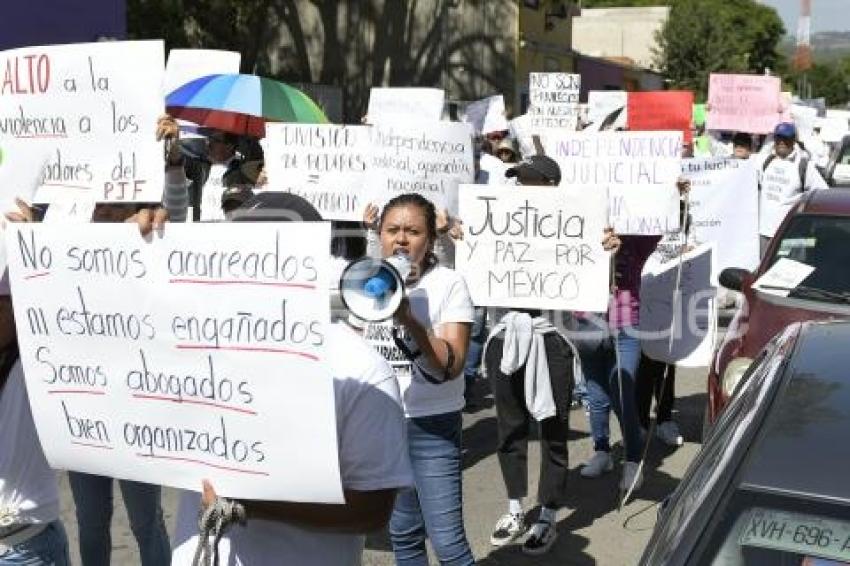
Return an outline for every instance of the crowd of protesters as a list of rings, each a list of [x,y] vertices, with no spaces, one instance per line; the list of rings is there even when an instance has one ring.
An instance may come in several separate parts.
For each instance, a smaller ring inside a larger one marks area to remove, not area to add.
[[[621,236],[609,229],[597,236],[613,258],[610,308],[602,315],[573,312],[475,308],[464,280],[451,266],[451,249],[463,220],[450,217],[418,194],[406,194],[365,210],[363,226],[337,222],[332,253],[347,261],[370,251],[384,258],[403,252],[414,266],[406,282],[406,296],[393,319],[382,324],[392,328],[403,362],[382,359],[369,344],[372,327],[341,316],[329,333],[337,417],[339,457],[345,504],[331,505],[273,501],[231,501],[218,497],[211,483],[181,497],[174,539],[170,540],[161,509],[161,487],[124,480],[118,482],[143,566],[201,563],[211,553],[227,564],[359,565],[365,534],[388,525],[394,557],[398,565],[428,565],[427,539],[440,564],[463,565],[476,563],[464,529],[462,491],[462,410],[478,403],[477,393],[489,388],[495,403],[498,459],[505,488],[505,514],[493,519],[491,544],[501,546],[521,540],[523,553],[546,554],[557,539],[557,515],[570,488],[567,484],[569,418],[572,407],[586,407],[594,448],[593,456],[581,466],[581,477],[591,480],[616,469],[608,421],[613,408],[624,444],[619,486],[623,492],[641,489],[641,462],[651,425],[652,398],[656,399],[654,436],[672,447],[684,442],[673,416],[675,367],[642,355],[639,328],[641,270],[650,255],[658,250],[674,257],[688,250],[687,211],[683,208],[682,231],[660,247],[661,236]],[[180,140],[177,122],[166,116],[158,122],[158,137],[168,141],[163,202],[150,206],[99,205],[96,218],[137,222],[142,233],[193,217],[197,221],[317,221],[322,217],[307,201],[294,195],[263,190],[262,154],[257,143],[222,131],[208,131],[203,151],[193,152]],[[68,544],[59,516],[58,480],[42,454],[31,415],[18,354],[9,288],[4,284],[0,296],[0,564],[69,564]],[[758,174],[766,176],[779,167],[795,170],[784,190],[760,194],[760,234],[766,242],[801,192],[826,187],[811,155],[800,145],[794,123],[781,123],[764,146],[747,133],[727,133],[683,148],[683,154],[759,159]],[[113,478],[73,472],[69,474],[79,533],[79,552],[84,566],[110,564]],[[508,132],[491,132],[476,141],[476,160],[488,153],[508,166],[503,183],[556,187],[561,181],[557,163],[545,155],[522,155]],[[528,445],[535,422],[540,429],[541,459],[534,517],[528,499]],[[35,222],[43,211],[20,203],[21,211],[7,215],[8,221]],[[211,536],[204,523],[230,526]],[[680,182],[680,192],[686,195],[689,184]],[[201,530],[195,515],[202,509]]]

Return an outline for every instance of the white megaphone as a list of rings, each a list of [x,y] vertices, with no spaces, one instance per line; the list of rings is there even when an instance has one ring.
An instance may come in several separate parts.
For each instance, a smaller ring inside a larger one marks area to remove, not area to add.
[[[343,270],[339,284],[340,297],[343,304],[356,317],[368,322],[379,322],[391,318],[397,310],[405,291],[405,281],[411,270],[411,261],[407,255],[398,253],[384,260],[367,257],[362,258],[351,263]]]

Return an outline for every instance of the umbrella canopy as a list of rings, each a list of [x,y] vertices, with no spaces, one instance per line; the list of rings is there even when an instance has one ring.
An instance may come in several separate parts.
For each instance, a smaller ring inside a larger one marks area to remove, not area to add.
[[[211,128],[261,138],[265,136],[265,122],[328,123],[327,118],[314,101],[298,89],[274,80],[247,74],[217,74],[205,76],[187,83],[166,96],[166,109],[171,116]]]

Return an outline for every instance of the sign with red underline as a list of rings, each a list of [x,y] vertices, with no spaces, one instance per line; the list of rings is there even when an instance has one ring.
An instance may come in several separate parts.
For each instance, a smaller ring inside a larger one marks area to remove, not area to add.
[[[343,502],[337,452],[333,381],[325,361],[324,336],[329,320],[329,225],[325,223],[168,224],[163,232],[143,240],[134,224],[47,225],[15,224],[7,233],[10,278],[21,354],[33,413],[43,449],[52,467],[198,490],[204,477],[211,479],[220,493],[234,497],[317,502]]]
[[[14,142],[24,142],[33,151],[45,152],[49,158],[41,171],[41,183],[37,197],[40,202],[50,202],[58,195],[80,195],[90,200],[119,202],[126,201],[159,202],[163,187],[163,158],[161,142],[155,140],[156,119],[163,113],[163,101],[160,89],[164,74],[164,48],[162,40],[152,41],[104,42],[18,48],[0,52],[0,149]],[[22,170],[23,175],[30,175],[30,171]]]

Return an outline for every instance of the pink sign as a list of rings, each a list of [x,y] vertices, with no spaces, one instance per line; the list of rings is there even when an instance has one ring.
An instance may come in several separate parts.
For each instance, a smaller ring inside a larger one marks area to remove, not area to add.
[[[710,130],[719,130],[738,131],[762,134],[771,132],[780,120],[782,115],[780,96],[781,81],[778,77],[754,75],[710,74],[706,128]]]

